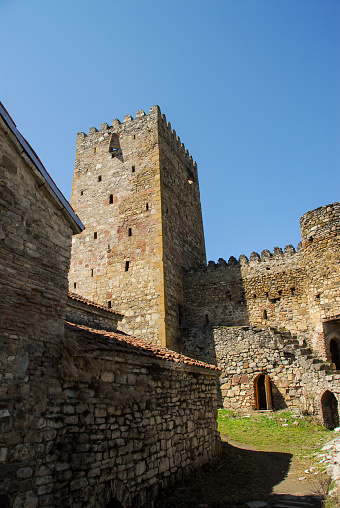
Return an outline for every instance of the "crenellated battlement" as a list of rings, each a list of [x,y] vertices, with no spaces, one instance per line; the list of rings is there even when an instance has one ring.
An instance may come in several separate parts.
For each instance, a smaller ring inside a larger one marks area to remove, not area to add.
[[[193,159],[189,152],[185,147],[184,143],[182,143],[180,137],[179,137],[174,129],[172,129],[171,123],[167,121],[165,114],[161,114],[162,125],[171,140],[172,141],[173,141],[175,145],[177,150],[181,152],[182,154],[193,167],[197,172],[197,165],[195,161]]]
[[[196,172],[197,170],[197,165],[177,134],[175,130],[171,128],[171,123],[167,121],[165,114],[162,114],[159,106],[155,105],[150,110],[147,115],[143,110],[138,110],[134,118],[129,114],[125,115],[123,122],[116,118],[113,120],[111,125],[107,124],[106,122],[102,123],[99,129],[93,126],[89,129],[88,134],[81,132],[77,133],[77,139],[78,143],[82,143],[89,137],[93,143],[94,138],[99,141],[103,140],[112,134],[116,134],[120,135],[123,130],[132,130],[135,128],[140,128],[140,121],[154,121],[155,119],[159,121],[162,127],[167,134],[170,141],[174,144],[176,151],[183,156]]]
[[[288,245],[283,249],[275,246],[272,253],[266,249],[261,252],[261,255],[253,251],[248,258],[245,254],[241,254],[237,260],[233,255],[227,261],[222,258],[219,258],[217,263],[213,261],[209,261],[207,265],[203,265],[193,269],[185,270],[186,273],[194,273],[196,272],[200,273],[213,270],[224,269],[246,266],[254,267],[259,266],[260,263],[265,263],[267,268],[269,263],[277,263],[277,261],[288,262],[290,263],[295,255],[300,254],[302,250],[302,243],[300,242],[295,250],[294,245]]]
[[[119,133],[123,128],[128,126],[130,128],[139,123],[141,119],[152,119],[161,117],[161,112],[159,106],[155,105],[150,110],[147,115],[143,110],[138,110],[134,119],[130,114],[124,116],[123,122],[116,118],[113,119],[113,120],[110,126],[105,122],[101,124],[99,131],[95,126],[90,127],[88,134],[81,132],[77,133],[78,138],[83,139],[94,134],[103,133],[109,131],[109,134],[114,133]]]

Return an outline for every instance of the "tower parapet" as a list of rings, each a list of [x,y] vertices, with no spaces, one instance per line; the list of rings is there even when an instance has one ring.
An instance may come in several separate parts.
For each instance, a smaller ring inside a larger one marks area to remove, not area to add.
[[[181,267],[189,268],[205,262],[205,250],[196,165],[158,107],[153,105],[148,115],[140,109],[134,118],[127,114],[122,123],[115,118],[110,126],[104,122],[99,129],[92,127],[87,134],[78,133],[75,167],[71,203],[86,226],[86,230],[73,241],[72,262],[70,272],[70,290],[108,307],[112,306],[125,316],[121,324],[122,330],[135,335],[139,335],[165,345],[175,347],[182,293]]]

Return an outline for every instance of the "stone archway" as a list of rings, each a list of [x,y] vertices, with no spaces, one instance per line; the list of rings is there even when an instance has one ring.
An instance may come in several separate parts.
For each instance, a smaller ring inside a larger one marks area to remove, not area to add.
[[[115,498],[111,498],[106,506],[106,508],[123,508],[123,505]]]
[[[337,370],[340,370],[340,355],[339,340],[335,337],[330,340],[330,348],[331,362],[335,365]]]
[[[324,340],[325,351],[327,360],[334,365],[337,370],[340,370],[340,320],[337,316],[333,318],[330,318],[322,323],[323,328]]]
[[[124,483],[120,480],[116,478],[106,483],[105,486],[98,499],[98,503],[97,504],[98,508],[131,508],[131,501],[130,497],[129,492]]]
[[[254,381],[255,399],[255,408],[258,410],[273,410],[272,396],[271,385],[270,379],[268,375],[264,373],[259,373],[256,377]]]
[[[334,394],[328,390],[322,395],[321,402],[323,418],[323,423],[325,427],[331,430],[339,426],[338,402]]]

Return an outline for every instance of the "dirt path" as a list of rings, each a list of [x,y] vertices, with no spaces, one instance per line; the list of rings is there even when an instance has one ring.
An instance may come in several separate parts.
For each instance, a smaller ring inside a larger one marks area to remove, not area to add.
[[[268,504],[268,507],[274,507],[289,495],[305,500],[307,495],[311,506],[320,507],[319,496],[315,493],[319,488],[313,474],[305,473],[308,464],[300,461],[290,453],[282,453],[271,451],[260,451],[242,444],[230,441],[227,436],[221,436],[224,442],[224,452],[214,465],[210,465],[195,473],[190,480],[174,489],[162,499],[156,508],[244,508],[249,501],[261,501]],[[298,480],[304,476],[305,480]]]
[[[311,467],[310,463],[306,461],[303,462],[292,455],[289,466],[287,470],[282,469],[285,462],[280,456],[280,454],[276,455],[275,452],[266,452],[268,455],[262,457],[256,455],[258,464],[266,476],[272,476],[276,478],[280,478],[280,472],[285,475],[282,481],[273,486],[272,490],[273,494],[287,494],[299,496],[311,496],[315,494],[317,480],[312,472],[309,472]],[[241,450],[245,450],[259,452],[255,447],[248,446],[229,439],[228,436],[221,436],[223,440],[235,448]]]

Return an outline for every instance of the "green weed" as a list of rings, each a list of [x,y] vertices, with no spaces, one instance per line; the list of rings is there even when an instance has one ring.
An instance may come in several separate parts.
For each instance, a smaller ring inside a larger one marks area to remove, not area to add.
[[[219,410],[218,423],[220,433],[225,436],[230,440],[253,446],[260,450],[266,451],[289,452],[299,457],[312,454],[317,449],[321,447],[326,441],[331,439],[331,432],[313,421],[311,417],[298,415],[288,411],[271,412],[265,413],[252,411],[251,416],[228,410]]]

